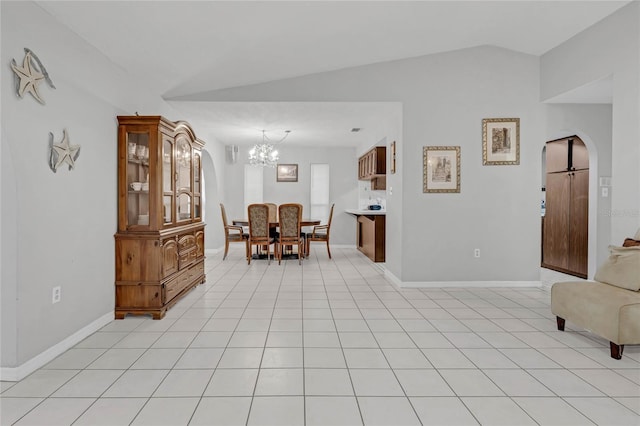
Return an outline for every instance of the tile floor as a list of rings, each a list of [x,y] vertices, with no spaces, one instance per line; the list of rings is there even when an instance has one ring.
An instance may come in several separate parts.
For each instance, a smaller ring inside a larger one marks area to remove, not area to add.
[[[568,324],[566,332],[558,332],[549,308],[549,288],[513,288],[397,289],[385,279],[379,268],[354,249],[335,249],[333,261],[328,259],[325,251],[317,248],[301,267],[294,260],[268,266],[261,260],[247,266],[240,250],[233,250],[224,262],[219,254],[206,259],[207,282],[190,293],[159,322],[139,316],[114,321],[18,383],[0,382],[1,425],[264,425],[508,425],[547,424],[580,425],[599,424],[640,425],[640,346],[628,346],[621,361],[609,358],[608,342]],[[558,277],[546,270],[542,281],[548,284]]]

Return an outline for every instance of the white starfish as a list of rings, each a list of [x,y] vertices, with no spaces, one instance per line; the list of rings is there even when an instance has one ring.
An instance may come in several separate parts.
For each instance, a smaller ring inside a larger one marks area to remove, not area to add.
[[[71,145],[70,146],[66,129],[63,129],[63,138],[61,142],[57,144],[53,144],[52,148],[56,153],[58,157],[57,162],[54,167],[55,171],[62,163],[66,162],[69,166],[69,170],[73,169],[75,165],[75,161],[79,155],[80,145]]]
[[[20,79],[18,90],[18,94],[21,99],[24,95],[24,93],[31,93],[34,98],[42,104],[46,102],[41,98],[38,90],[38,86],[45,77],[43,73],[42,73],[33,66],[31,52],[26,52],[22,67],[19,67],[13,59],[10,67]]]

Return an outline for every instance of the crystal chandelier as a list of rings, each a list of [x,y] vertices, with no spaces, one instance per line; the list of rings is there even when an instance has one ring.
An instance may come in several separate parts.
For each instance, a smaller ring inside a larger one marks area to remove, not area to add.
[[[275,143],[270,143],[265,130],[262,130],[262,143],[256,144],[249,152],[249,161],[251,165],[274,167],[276,166],[279,159],[279,155],[275,145],[284,141],[291,131],[286,129],[284,137]]]

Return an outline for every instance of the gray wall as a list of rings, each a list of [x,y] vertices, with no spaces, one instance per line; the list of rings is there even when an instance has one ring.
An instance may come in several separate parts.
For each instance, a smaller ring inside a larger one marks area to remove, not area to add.
[[[632,235],[640,225],[640,143],[640,77],[640,2],[634,1],[541,57],[541,98],[545,100],[608,76],[613,76],[612,139],[612,149],[611,164],[613,187],[611,193],[611,242],[618,245],[626,237]]]
[[[279,162],[285,164],[291,163],[298,164],[298,182],[277,182],[275,168],[263,167],[263,196],[264,202],[272,202],[278,204],[289,202],[297,202],[303,204],[303,216],[307,216],[309,211],[310,163],[325,163],[330,165],[330,202],[336,203],[331,232],[331,244],[355,246],[355,219],[343,211],[349,208],[357,208],[357,186],[356,149],[335,147],[325,148],[297,147],[287,146],[286,142],[277,148],[281,156]],[[247,161],[249,147],[240,147],[237,164],[225,164],[225,179],[228,183],[226,187],[224,200],[229,220],[247,217],[244,208],[244,168]]]
[[[159,97],[149,95],[142,82],[132,81],[125,72],[56,21],[31,2],[1,2],[1,47],[3,67],[1,92],[2,112],[2,214],[0,226],[2,244],[0,297],[1,347],[1,367],[11,368],[19,366],[114,310],[114,236],[117,220],[117,115],[149,112],[177,119]],[[40,88],[47,105],[41,105],[28,94],[23,100],[16,96],[13,74],[8,67],[12,59],[22,64],[25,46],[34,51],[46,67],[56,87],[52,89],[43,83]],[[55,142],[61,141],[63,129],[67,129],[71,143],[81,145],[81,150],[74,171],[61,166],[55,174],[48,167],[49,132],[53,133]],[[51,304],[53,286],[61,286],[62,302]]]

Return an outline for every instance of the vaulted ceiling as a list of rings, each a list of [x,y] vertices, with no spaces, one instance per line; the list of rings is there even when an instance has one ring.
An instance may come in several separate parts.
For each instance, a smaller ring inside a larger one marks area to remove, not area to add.
[[[630,1],[295,1],[38,1],[41,7],[134,77],[145,80],[153,91],[169,100],[182,99],[212,91],[356,66],[483,45],[492,45],[534,55],[541,55],[625,5]],[[275,129],[282,124],[280,117],[287,117],[287,126],[297,122],[311,134],[317,134],[323,121],[344,117],[353,127],[377,119],[377,114],[386,114],[388,106],[372,104],[369,109],[336,104],[333,109],[311,103],[274,106],[245,104],[225,105],[219,104],[209,106],[216,114],[210,115],[212,128],[219,129],[216,137],[225,143],[248,143],[246,135],[267,124]],[[602,85],[589,90],[602,96]],[[243,129],[249,129],[242,138],[234,138]],[[354,147],[362,141],[354,138]]]

